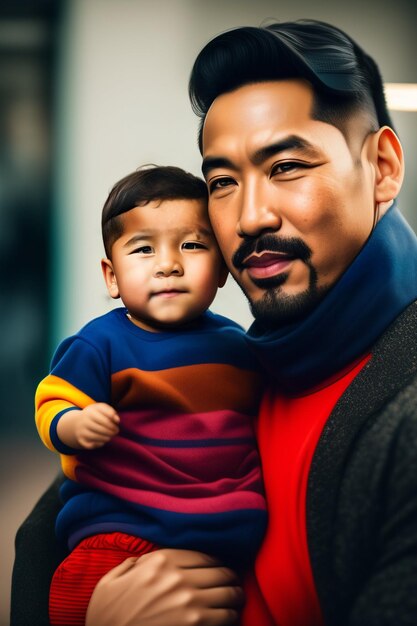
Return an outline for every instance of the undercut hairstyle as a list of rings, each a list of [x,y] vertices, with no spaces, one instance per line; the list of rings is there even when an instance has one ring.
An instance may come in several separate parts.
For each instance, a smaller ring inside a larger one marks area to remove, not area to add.
[[[312,118],[334,125],[346,136],[347,123],[352,116],[360,111],[365,113],[369,121],[369,132],[377,130],[384,125],[393,126],[386,104],[382,79],[376,62],[368,55],[344,32],[328,23],[312,20],[300,20],[295,22],[275,23],[260,27],[245,27],[229,30],[217,36],[202,49],[194,63],[189,84],[189,95],[194,112],[200,117],[199,146],[202,152],[202,130],[207,113],[214,100],[222,94],[233,91],[245,85],[269,81],[296,79],[306,80],[312,85],[314,96]]]
[[[153,201],[175,200],[180,199],[201,200],[207,204],[207,187],[205,182],[200,178],[177,167],[171,166],[165,166],[147,165],[126,176],[114,185],[104,205],[102,212],[102,234],[104,246],[107,257],[111,260],[111,250],[114,243],[123,233],[123,222],[120,216],[136,207],[145,205]]]

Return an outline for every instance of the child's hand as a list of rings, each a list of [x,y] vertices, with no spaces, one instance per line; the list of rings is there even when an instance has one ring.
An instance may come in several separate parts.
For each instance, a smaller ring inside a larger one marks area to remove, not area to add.
[[[75,409],[64,413],[60,419],[57,426],[57,433],[59,438],[63,443],[72,448],[85,449],[89,450],[99,448],[112,439],[119,431],[119,427],[120,419],[114,408],[105,403],[95,403],[88,406],[81,410]]]
[[[118,426],[120,419],[114,408],[107,404],[103,403],[90,404],[82,410],[76,419],[75,426],[75,436],[78,446],[84,449],[93,449],[101,447],[115,436],[120,431]]]

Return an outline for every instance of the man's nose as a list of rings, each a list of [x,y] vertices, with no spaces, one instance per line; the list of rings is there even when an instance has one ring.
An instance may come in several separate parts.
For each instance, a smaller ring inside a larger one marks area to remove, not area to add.
[[[275,231],[280,229],[282,221],[278,207],[278,199],[270,187],[270,183],[265,182],[263,183],[249,183],[243,190],[241,198],[241,207],[240,214],[237,226],[237,233],[243,237],[248,236],[252,237],[257,236],[264,231]]]
[[[156,277],[165,277],[173,275],[182,276],[184,272],[183,273],[183,268],[179,260],[176,255],[170,254],[164,254],[159,257],[155,265],[155,269],[154,273]]]

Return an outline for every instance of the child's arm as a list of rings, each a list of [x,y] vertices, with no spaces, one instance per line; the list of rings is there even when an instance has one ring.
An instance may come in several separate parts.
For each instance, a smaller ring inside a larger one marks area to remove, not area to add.
[[[63,443],[71,448],[78,449],[93,449],[101,447],[115,436],[119,431],[118,426],[120,419],[114,408],[105,403],[97,403],[89,405],[83,409],[79,410],[76,409],[68,411],[61,416],[57,426],[57,434],[59,438]]]
[[[36,412],[35,416],[37,428],[41,439],[48,448],[67,456],[74,455],[78,449],[91,449],[102,446],[118,432],[118,418],[115,410],[109,405],[111,396],[109,364],[104,351],[75,335],[61,343],[53,358],[51,372],[38,386],[35,399]]]

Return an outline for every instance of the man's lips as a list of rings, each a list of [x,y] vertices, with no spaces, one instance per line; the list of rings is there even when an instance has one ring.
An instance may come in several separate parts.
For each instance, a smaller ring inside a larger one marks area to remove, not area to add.
[[[260,279],[273,277],[287,269],[294,259],[294,257],[285,254],[266,251],[260,254],[253,254],[244,259],[242,265],[244,270],[245,268],[251,278]]]

